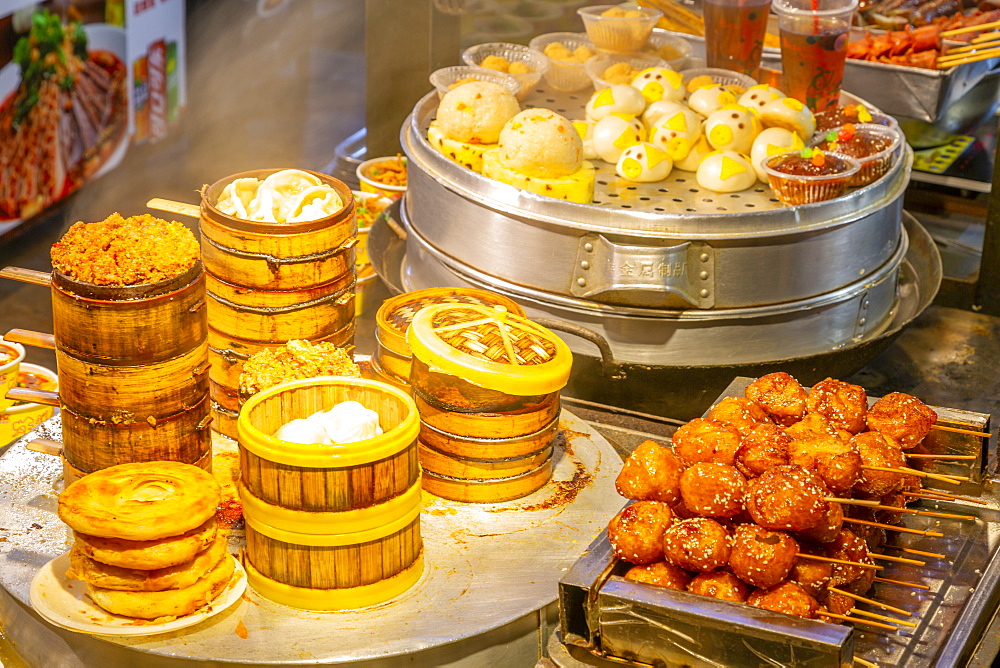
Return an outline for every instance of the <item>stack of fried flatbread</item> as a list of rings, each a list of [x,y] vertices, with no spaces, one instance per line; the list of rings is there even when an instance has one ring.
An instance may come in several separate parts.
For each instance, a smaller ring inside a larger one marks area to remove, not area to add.
[[[210,474],[195,466],[171,461],[122,464],[92,473],[71,484],[59,497],[59,517],[74,530],[75,542],[70,554],[71,565],[67,576],[87,582],[91,599],[102,608],[114,614],[145,619],[170,618],[190,614],[214,599],[227,585],[235,570],[234,558],[228,554],[225,533],[217,530],[215,512],[220,500],[220,486]]]

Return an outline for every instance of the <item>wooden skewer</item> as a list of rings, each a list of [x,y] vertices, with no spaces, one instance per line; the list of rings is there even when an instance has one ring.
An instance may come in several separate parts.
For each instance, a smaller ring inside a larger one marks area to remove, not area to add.
[[[943,554],[924,551],[903,547],[898,548],[904,552],[918,555],[923,556],[942,559],[946,559],[947,555]]]
[[[921,566],[926,566],[926,562],[912,559],[897,557],[869,552],[869,556],[874,559],[878,559],[888,561],[910,564]]]
[[[936,491],[930,492],[931,491],[916,492],[902,492],[902,496],[916,498],[925,498],[933,500],[960,501],[965,501],[982,505],[988,505],[986,501],[978,499]]]
[[[913,529],[906,527],[892,525],[854,518],[845,517],[842,521],[846,522],[884,528],[884,529],[898,531],[904,533],[909,533],[931,537],[944,537],[943,533]]]
[[[879,622],[871,621],[850,616],[827,612],[817,612],[818,616],[826,617],[851,622],[858,623],[891,630],[898,630],[899,627]]]
[[[870,564],[820,556],[801,553],[797,553],[796,556],[800,558],[811,559],[831,563],[855,566],[867,569],[876,570],[882,570],[884,567],[873,564]]]
[[[1000,28],[1000,21],[995,21],[976,25],[971,25],[945,31],[939,33],[941,37],[948,37],[971,32],[984,31],[988,31],[996,28]]]
[[[978,51],[1000,45],[1000,40],[996,33],[989,33],[973,39],[968,45],[954,48],[948,48],[940,57],[945,57],[955,55],[961,53],[966,53],[974,51]]]
[[[865,668],[879,668],[878,664],[862,659],[858,657],[854,657],[854,663],[859,664]]]
[[[824,497],[823,501],[834,502],[849,505],[855,505],[875,508],[879,507],[879,500],[868,500],[851,498],[829,497]]]
[[[950,460],[975,460],[979,458],[979,455],[950,455],[928,454],[907,454],[904,456],[911,458],[927,459]]]
[[[907,617],[911,617],[913,614],[905,610],[888,605],[875,600],[858,595],[833,587],[828,587],[828,591],[842,595],[855,600],[901,614]]]
[[[924,477],[950,483],[956,485],[960,484],[962,480],[968,480],[970,479],[956,476],[948,476],[928,473],[905,467],[886,467],[871,465],[861,465],[862,469],[914,475],[918,477]]]
[[[979,53],[972,54],[968,54],[964,56],[950,60],[943,58],[939,58],[936,65],[937,69],[947,69],[969,63],[981,61],[1000,56],[1000,47],[983,51]]]
[[[888,510],[897,512],[944,518],[953,519],[969,520],[974,521],[977,519],[975,516],[946,513],[901,507],[881,505],[872,507],[880,510]]]
[[[892,584],[913,588],[929,591],[930,587],[926,585],[884,578],[879,577],[875,577],[874,581],[883,583]]]
[[[864,616],[879,620],[887,621],[896,624],[913,628],[919,626],[915,623],[886,616],[864,610],[854,608],[850,611],[855,614]]]
[[[989,438],[991,434],[984,432],[953,427],[949,427],[942,425],[935,424],[930,428],[944,431],[965,434],[976,436],[983,438]]]
[[[48,439],[40,439],[29,441],[25,446],[27,450],[53,456],[61,456],[62,452],[62,443]]]
[[[998,35],[997,31],[988,31],[971,39],[969,44],[975,45],[979,45],[991,43],[1000,39]]]
[[[899,467],[906,473],[920,477],[927,477],[933,479],[942,479],[955,481],[959,482],[972,480],[967,476],[960,476],[949,474],[934,474],[907,467]]]
[[[174,201],[160,198],[153,198],[146,203],[147,207],[153,209],[200,219],[201,212],[199,206],[187,203]]]

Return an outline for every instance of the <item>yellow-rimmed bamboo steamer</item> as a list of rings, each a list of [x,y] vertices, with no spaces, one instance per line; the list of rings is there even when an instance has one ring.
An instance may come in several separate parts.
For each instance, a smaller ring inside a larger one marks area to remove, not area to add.
[[[413,355],[410,380],[415,402],[421,415],[422,465],[424,469],[424,490],[449,499],[470,502],[499,502],[530,494],[545,484],[552,474],[552,442],[558,431],[559,392],[568,380],[573,358],[566,344],[547,329],[501,307],[472,304],[447,304],[423,308],[414,316],[406,338]]]
[[[407,331],[415,314],[424,307],[442,304],[472,304],[504,306],[511,313],[524,316],[524,311],[516,302],[504,296],[484,290],[469,288],[431,288],[401,294],[384,301],[376,314],[376,346],[372,358],[372,367],[382,375],[398,383],[409,384],[411,355],[407,337]]]
[[[216,205],[225,188],[237,179],[252,178],[263,180],[281,169],[249,171],[227,177],[202,190],[200,226],[203,259],[208,277],[208,322],[213,334],[230,345],[210,343],[211,380],[216,431],[236,438],[235,420],[238,409],[237,388],[243,361],[255,351],[241,348],[279,346],[290,340],[333,341],[338,345],[353,345],[355,310],[355,288],[356,204],[351,190],[340,181],[326,175],[308,172],[335,191],[345,205],[334,214],[313,221],[282,223],[245,220],[219,211]]]
[[[310,609],[335,609],[371,605],[399,594],[415,582],[422,569],[419,523],[421,488],[417,440],[419,419],[414,402],[405,392],[376,380],[323,377],[289,382],[259,392],[244,403],[237,423],[240,449],[240,491],[247,523],[247,563],[250,582],[260,593],[286,605]],[[363,441],[334,445],[287,443],[272,436],[283,424],[330,408],[344,401],[355,401],[378,413],[383,434]]]
[[[118,286],[104,286],[81,282],[53,270],[51,288],[62,415],[63,454],[68,473],[84,474],[121,463],[168,460],[211,468],[209,373],[204,271],[199,261],[189,269],[171,278],[153,283]]]

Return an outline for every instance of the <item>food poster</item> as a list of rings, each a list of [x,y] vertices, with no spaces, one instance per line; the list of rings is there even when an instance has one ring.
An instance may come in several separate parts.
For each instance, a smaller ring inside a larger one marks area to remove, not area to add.
[[[58,0],[30,3],[19,0],[0,0],[0,235],[50,207],[90,181],[116,167],[122,160],[132,137],[136,141],[163,138],[184,104],[183,41],[184,0]]]

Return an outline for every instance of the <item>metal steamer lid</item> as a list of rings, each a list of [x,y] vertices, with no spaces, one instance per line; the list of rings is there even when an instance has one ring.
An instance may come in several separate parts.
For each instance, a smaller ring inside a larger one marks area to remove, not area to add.
[[[430,288],[408,292],[386,300],[376,312],[376,336],[380,344],[391,351],[404,355],[410,355],[410,350],[407,341],[407,332],[417,312],[426,307],[443,304],[471,304],[487,306],[501,305],[510,312],[523,317],[525,313],[522,307],[511,299],[490,291],[472,288],[447,288]]]
[[[444,304],[423,309],[414,316],[407,338],[414,357],[431,367],[485,388],[518,396],[540,395],[559,391],[568,381],[572,363],[572,354],[566,344],[548,329],[510,312],[502,306],[462,305]]]

